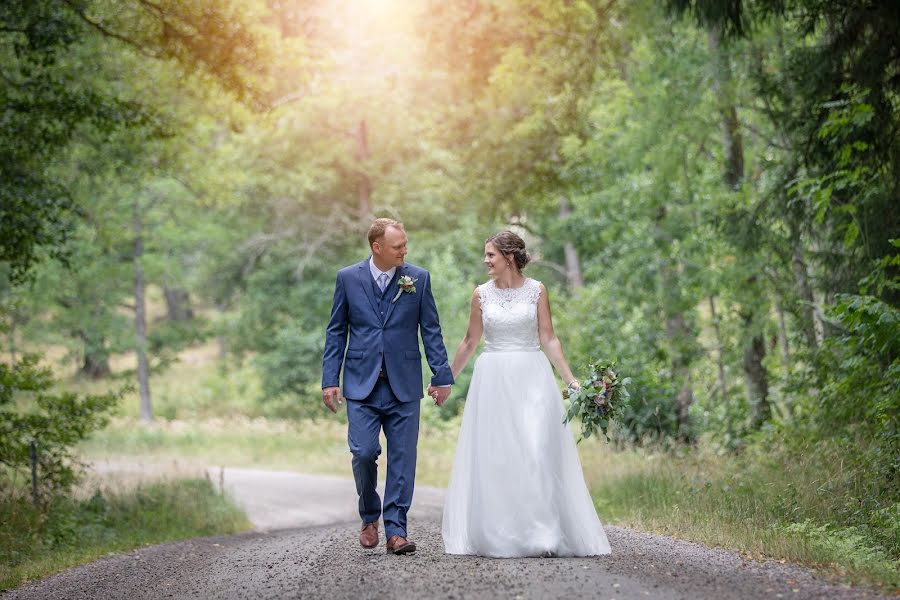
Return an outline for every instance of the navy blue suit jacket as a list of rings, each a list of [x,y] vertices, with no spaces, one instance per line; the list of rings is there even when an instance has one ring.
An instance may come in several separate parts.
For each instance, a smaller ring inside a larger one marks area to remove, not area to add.
[[[343,268],[337,274],[331,317],[327,327],[323,364],[322,387],[338,386],[343,363],[343,394],[347,399],[363,401],[371,394],[381,369],[385,369],[391,388],[398,400],[408,402],[420,400],[424,394],[420,353],[418,341],[420,331],[427,360],[433,374],[432,385],[451,385],[453,380],[441,332],[439,318],[432,292],[428,271],[407,263],[398,268],[384,294],[385,301],[377,298],[368,258],[360,263]],[[395,302],[390,302],[400,288],[397,283],[402,275],[416,279],[416,293],[402,292]]]

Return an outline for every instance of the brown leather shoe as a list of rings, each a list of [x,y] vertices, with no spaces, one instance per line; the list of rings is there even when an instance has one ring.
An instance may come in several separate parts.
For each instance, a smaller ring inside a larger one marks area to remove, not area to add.
[[[364,524],[359,537],[361,546],[367,549],[376,548],[379,542],[378,527],[378,522]]]
[[[403,537],[398,535],[394,535],[387,541],[386,550],[388,554],[404,554],[411,553],[416,551],[416,547],[415,543],[409,541]]]

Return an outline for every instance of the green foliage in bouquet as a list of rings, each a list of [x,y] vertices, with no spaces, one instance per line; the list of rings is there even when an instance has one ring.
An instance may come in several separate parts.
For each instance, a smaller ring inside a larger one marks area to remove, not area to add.
[[[608,428],[611,421],[621,419],[629,398],[627,387],[631,382],[631,377],[620,378],[616,370],[616,361],[599,360],[589,365],[590,376],[582,381],[580,389],[567,388],[562,395],[570,401],[564,421],[568,423],[576,418],[580,419],[582,436],[579,440],[590,437],[599,429],[609,441]]]

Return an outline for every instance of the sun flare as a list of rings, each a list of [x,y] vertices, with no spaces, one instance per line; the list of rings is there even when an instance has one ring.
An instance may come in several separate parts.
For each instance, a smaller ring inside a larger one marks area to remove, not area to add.
[[[334,42],[331,57],[338,65],[344,77],[359,81],[382,80],[387,77],[394,77],[415,69],[420,56],[421,42],[415,27],[415,17],[422,4],[415,0],[358,0],[354,2],[332,2],[328,10]]]

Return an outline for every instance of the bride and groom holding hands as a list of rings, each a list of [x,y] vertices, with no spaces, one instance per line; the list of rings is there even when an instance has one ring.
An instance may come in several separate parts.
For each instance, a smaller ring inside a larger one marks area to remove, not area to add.
[[[404,554],[417,550],[407,531],[407,514],[413,499],[420,411],[423,386],[419,336],[433,374],[427,393],[439,407],[447,400],[453,383],[484,337],[485,347],[476,362],[468,392],[443,514],[442,533],[445,553],[495,557],[584,556],[610,553],[610,547],[586,486],[573,439],[563,420],[563,409],[552,366],[570,386],[577,386],[553,329],[550,306],[544,285],[521,274],[530,259],[521,237],[506,230],[486,240],[484,258],[490,280],[473,290],[468,327],[452,362],[448,361],[428,271],[405,262],[408,240],[402,223],[389,219],[375,219],[367,234],[372,256],[338,271],[324,350],[322,388],[324,404],[333,412],[346,400],[349,445],[361,519],[360,544],[367,549],[380,545],[379,520],[383,520],[387,553]],[[378,436],[383,429],[387,443],[387,470],[383,502],[377,492],[377,461],[382,450]]]

